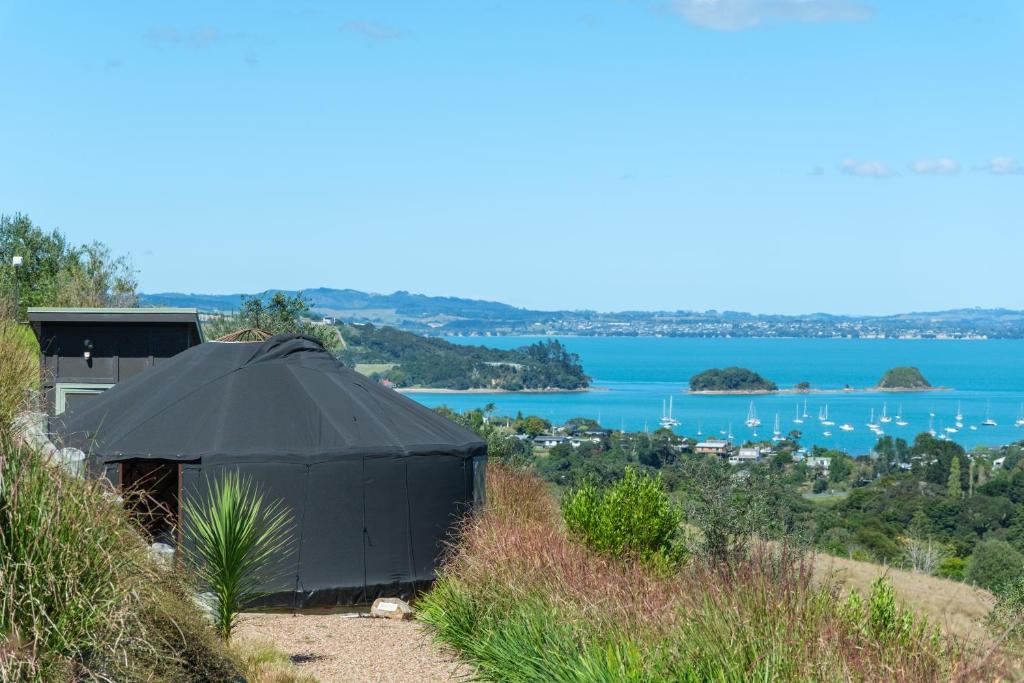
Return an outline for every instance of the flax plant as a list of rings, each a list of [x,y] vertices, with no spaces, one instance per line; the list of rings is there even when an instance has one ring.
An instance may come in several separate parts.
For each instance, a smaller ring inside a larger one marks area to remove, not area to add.
[[[262,494],[250,479],[241,477],[237,472],[228,472],[219,480],[208,484],[208,494],[205,504],[186,502],[184,506],[185,529],[196,545],[191,554],[199,576],[214,596],[214,627],[224,640],[229,641],[239,614],[244,607],[267,593],[261,587],[275,578],[274,566],[291,553],[293,524],[291,514],[280,500],[267,504]]]

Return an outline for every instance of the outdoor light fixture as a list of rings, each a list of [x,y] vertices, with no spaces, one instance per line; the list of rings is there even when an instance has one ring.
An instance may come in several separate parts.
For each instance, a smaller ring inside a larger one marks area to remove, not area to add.
[[[94,347],[93,342],[89,339],[85,339],[83,343],[83,347],[84,349],[83,353],[83,357],[86,361],[90,360],[92,351]]]

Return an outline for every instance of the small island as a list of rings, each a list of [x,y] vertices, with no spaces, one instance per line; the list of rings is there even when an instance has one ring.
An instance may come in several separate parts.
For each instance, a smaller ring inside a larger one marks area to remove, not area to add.
[[[733,366],[722,369],[716,368],[709,369],[691,377],[689,384],[691,393],[728,393],[739,394],[776,392],[778,388],[775,383],[748,369]]]
[[[880,390],[897,391],[911,391],[930,390],[934,388],[916,367],[905,366],[892,368],[885,373],[878,383],[876,388]]]

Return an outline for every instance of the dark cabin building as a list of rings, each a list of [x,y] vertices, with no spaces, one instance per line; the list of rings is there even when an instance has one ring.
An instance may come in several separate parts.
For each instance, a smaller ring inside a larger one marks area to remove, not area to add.
[[[197,309],[191,308],[28,308],[28,318],[41,348],[40,369],[45,411],[50,415],[59,415],[72,406],[77,407],[114,385],[203,341]]]
[[[447,543],[459,529],[459,519],[483,500],[487,445],[478,436],[420,404],[342,365],[316,339],[283,333],[261,342],[207,342],[188,350],[54,420],[60,441],[89,453],[89,471],[124,489],[143,490],[154,503],[146,528],[154,538],[170,545],[194,547],[187,519],[189,505],[207,506],[212,484],[233,471],[255,483],[270,501],[280,501],[293,521],[290,551],[278,555],[261,589],[266,592],[259,604],[277,607],[306,608],[371,603],[377,597],[397,596],[408,599],[432,582]]]

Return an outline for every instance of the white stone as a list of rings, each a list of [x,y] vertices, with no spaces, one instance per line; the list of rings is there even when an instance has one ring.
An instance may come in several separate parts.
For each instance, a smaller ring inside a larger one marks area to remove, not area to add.
[[[411,619],[413,614],[413,608],[406,602],[398,598],[379,598],[374,601],[370,611],[371,616],[398,620]]]

